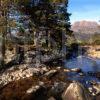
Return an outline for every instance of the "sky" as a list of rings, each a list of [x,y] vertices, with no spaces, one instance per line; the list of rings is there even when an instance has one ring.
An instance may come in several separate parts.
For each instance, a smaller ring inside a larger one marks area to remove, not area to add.
[[[97,23],[100,19],[100,0],[69,0],[69,5],[68,9],[69,13],[71,13],[72,14],[70,18],[71,23],[74,23],[76,21],[86,20],[89,21],[87,20],[92,21],[97,21]]]

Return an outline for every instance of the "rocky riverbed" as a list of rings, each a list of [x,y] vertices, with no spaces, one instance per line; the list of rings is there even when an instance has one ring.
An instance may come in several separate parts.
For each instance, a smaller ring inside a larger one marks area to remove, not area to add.
[[[0,73],[0,100],[95,100],[93,99],[99,100],[100,98],[99,93],[100,95],[100,84],[99,82],[91,81],[88,83],[90,84],[88,88],[79,82],[71,80],[68,79],[68,73],[80,73],[81,76],[82,74],[82,70],[78,68],[69,69],[58,66],[59,67],[48,67],[44,65],[41,65],[37,67],[31,64],[20,64],[22,65],[17,65],[10,68]]]

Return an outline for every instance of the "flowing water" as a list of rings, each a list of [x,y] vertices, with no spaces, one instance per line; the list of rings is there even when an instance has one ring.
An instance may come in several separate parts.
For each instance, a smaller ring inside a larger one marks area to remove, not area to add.
[[[78,56],[80,57],[70,59],[70,60],[65,61],[65,67],[70,68],[81,68],[84,74],[83,76],[82,76],[77,73],[75,73],[71,72],[73,73],[68,73],[68,75],[69,79],[79,81],[86,85],[87,83],[87,82],[91,81],[95,80],[93,81],[100,82],[100,79],[95,76],[97,75],[92,75],[94,76],[87,74],[90,72],[94,73],[94,74],[98,72],[100,77],[100,59],[93,59],[89,57],[85,56]]]

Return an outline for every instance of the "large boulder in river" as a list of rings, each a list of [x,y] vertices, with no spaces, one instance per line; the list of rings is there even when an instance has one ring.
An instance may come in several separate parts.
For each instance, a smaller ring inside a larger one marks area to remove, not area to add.
[[[67,89],[66,89],[62,95],[62,100],[92,100],[92,99],[89,94],[87,90],[82,84],[77,82],[72,82],[74,83],[71,83]]]

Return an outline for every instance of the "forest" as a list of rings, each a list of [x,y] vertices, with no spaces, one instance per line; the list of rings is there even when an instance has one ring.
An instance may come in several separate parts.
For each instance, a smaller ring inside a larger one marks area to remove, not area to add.
[[[68,9],[69,0],[0,0],[0,100],[95,100],[93,99],[99,100],[100,96],[100,85],[98,81],[92,80],[88,80],[87,76],[88,78],[100,80],[100,72],[92,72],[86,69],[87,71],[86,73],[83,68],[79,67],[76,63],[71,65],[70,59],[77,58],[77,59],[82,56],[83,59],[88,59],[84,57],[87,54],[85,46],[84,49],[81,44],[77,42],[72,30],[71,29],[71,25],[70,18],[71,14]],[[93,36],[94,44],[99,44],[99,37],[96,35]],[[97,65],[94,61],[91,65],[95,66]],[[88,66],[85,63],[85,68]],[[76,67],[70,67],[74,65]],[[81,66],[81,64],[78,65]]]

